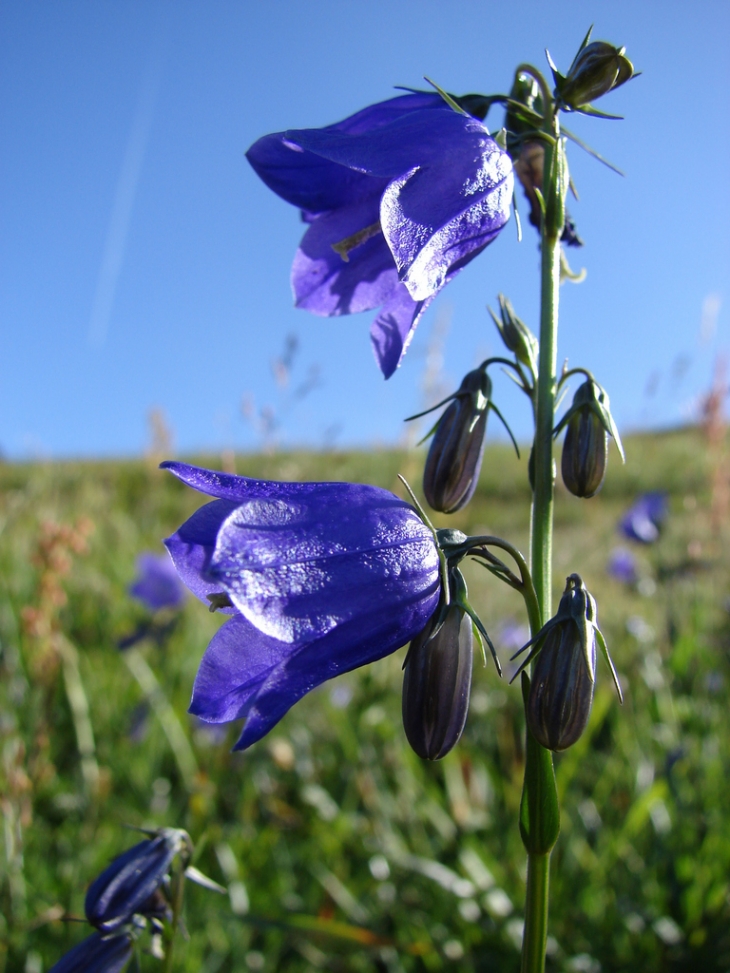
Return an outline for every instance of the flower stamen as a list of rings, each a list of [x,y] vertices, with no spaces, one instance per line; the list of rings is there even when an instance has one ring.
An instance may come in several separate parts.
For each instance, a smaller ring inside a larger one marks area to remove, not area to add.
[[[331,248],[340,255],[344,262],[349,262],[349,253],[353,250],[382,232],[380,220],[356,232],[336,243],[331,244]]]

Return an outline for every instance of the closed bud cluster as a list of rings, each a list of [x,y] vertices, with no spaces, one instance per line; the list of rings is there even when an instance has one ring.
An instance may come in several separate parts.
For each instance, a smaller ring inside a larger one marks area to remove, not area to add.
[[[483,370],[476,369],[465,376],[453,400],[438,421],[425,465],[423,483],[424,495],[432,509],[445,513],[453,513],[466,505],[475,492],[481,467],[492,387],[491,381]]]
[[[472,675],[473,635],[471,618],[455,603],[447,609],[445,618],[437,611],[420,634],[411,642],[405,667],[402,702],[402,715],[406,736],[413,750],[423,759],[436,760],[446,755],[455,745],[461,737],[467,717]]]
[[[588,379],[576,391],[572,405],[555,430],[556,435],[563,427],[567,427],[561,462],[561,469],[564,485],[575,497],[592,498],[600,489],[605,477],[608,448],[608,436],[612,434],[623,459],[623,452],[619,436],[610,414],[608,396],[594,380]]]

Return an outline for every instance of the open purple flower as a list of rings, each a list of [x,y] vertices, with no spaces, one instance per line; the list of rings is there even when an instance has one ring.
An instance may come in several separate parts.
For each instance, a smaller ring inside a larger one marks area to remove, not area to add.
[[[185,595],[184,589],[169,557],[165,554],[142,553],[137,560],[137,577],[129,589],[129,593],[148,607],[152,612],[166,607],[177,608],[182,605]]]
[[[382,308],[371,326],[371,339],[378,364],[387,379],[398,367],[421,315],[440,289],[495,238],[507,221],[513,189],[512,162],[477,118],[450,109],[438,94],[416,92],[376,104],[340,122],[321,129],[291,130],[261,137],[248,151],[247,158],[266,185],[288,202],[300,208],[308,227],[291,268],[295,305],[326,317]]]
[[[668,514],[667,495],[663,492],[650,492],[640,496],[619,521],[619,530],[627,538],[645,544],[651,544],[659,538],[662,525]]]
[[[199,598],[233,615],[217,632],[206,651],[196,677],[190,711],[207,722],[219,723],[248,718],[235,749],[244,749],[265,735],[302,696],[326,680],[383,657],[410,641],[424,627],[437,607],[440,591],[439,556],[435,540],[412,507],[388,491],[371,486],[345,483],[282,483],[257,480],[206,470],[173,461],[161,464],[189,486],[217,499],[201,508],[165,542],[183,581]]]

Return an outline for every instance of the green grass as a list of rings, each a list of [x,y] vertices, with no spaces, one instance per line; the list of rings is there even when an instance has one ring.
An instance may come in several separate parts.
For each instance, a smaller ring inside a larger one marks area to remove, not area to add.
[[[165,645],[143,644],[137,649],[163,688],[140,730],[130,732],[146,700],[116,644],[146,616],[127,594],[138,553],[153,549],[200,505],[202,498],[144,461],[0,466],[0,806],[4,826],[0,864],[0,971],[45,971],[89,930],[60,916],[83,916],[84,890],[110,859],[139,839],[124,826],[185,827],[196,844],[196,866],[232,891],[227,898],[188,884],[184,917],[190,940],[178,948],[176,969],[200,973],[236,971],[516,970],[525,865],[516,821],[523,768],[523,722],[519,689],[477,665],[466,732],[459,746],[439,764],[423,763],[407,748],[399,719],[403,653],[321,687],[298,704],[266,739],[244,753],[231,753],[236,726],[219,742],[185,714],[197,663],[220,620],[191,599]],[[579,501],[556,489],[555,602],[568,572],[579,571],[599,603],[599,618],[624,685],[626,703],[620,707],[602,662],[592,719],[582,741],[555,761],[564,817],[551,871],[551,970],[726,970],[730,965],[730,740],[727,700],[729,634],[727,529],[711,520],[710,464],[700,432],[628,438],[625,469],[612,457],[605,489],[592,501]],[[300,454],[237,457],[238,473],[267,478],[355,480],[397,489],[397,472],[418,485],[423,454],[416,452]],[[530,513],[525,463],[496,445],[487,450],[479,490],[466,511],[440,521],[472,533],[501,533],[526,551]],[[637,551],[644,577],[643,594],[608,578],[605,568],[618,517],[641,490],[668,490],[671,514],[659,544]],[[71,525],[83,516],[94,522],[88,549],[59,580],[68,601],[53,608],[38,587],[42,572],[34,561],[43,522]],[[501,625],[521,616],[519,598],[476,566],[467,572],[473,601],[498,646]],[[84,775],[72,705],[74,648],[95,741]],[[170,745],[159,716],[170,703],[197,767],[194,777]],[[26,609],[41,605],[52,634],[29,636]],[[158,970],[160,961],[142,954],[141,969]],[[215,456],[194,459],[218,467]]]

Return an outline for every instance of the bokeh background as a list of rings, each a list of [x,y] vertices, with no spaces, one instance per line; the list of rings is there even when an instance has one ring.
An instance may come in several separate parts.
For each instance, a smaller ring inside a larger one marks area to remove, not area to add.
[[[394,444],[403,436],[402,419],[422,406],[422,375],[429,348],[439,353],[447,392],[475,362],[497,349],[496,333],[484,308],[502,290],[534,328],[537,314],[537,245],[530,227],[519,246],[513,224],[432,306],[398,375],[385,384],[374,364],[368,338],[370,314],[325,321],[293,308],[288,282],[290,263],[302,229],[297,212],[270,193],[248,167],[243,152],[267,131],[325,125],[394,94],[393,85],[422,86],[425,74],[453,93],[507,91],[520,60],[545,68],[544,47],[565,70],[590,23],[597,37],[623,44],[642,76],[606,99],[602,106],[626,121],[570,118],[574,130],[627,174],[622,179],[572,145],[569,162],[581,199],[570,205],[586,247],[570,259],[589,273],[584,285],[564,288],[560,353],[593,370],[609,391],[620,428],[666,426],[695,416],[698,393],[708,386],[718,354],[728,347],[726,296],[730,226],[727,104],[730,9],[725,2],[526,2],[399,0],[296,2],[125,0],[11,0],[0,5],[0,106],[4,143],[0,166],[2,364],[0,368],[0,449],[10,458],[135,454],[150,441],[150,409],[173,435],[176,448],[256,449],[263,439],[291,446]],[[528,438],[529,412],[505,380],[499,391],[521,439]],[[292,365],[285,382],[276,358]],[[497,111],[487,120],[494,130],[502,123]]]

